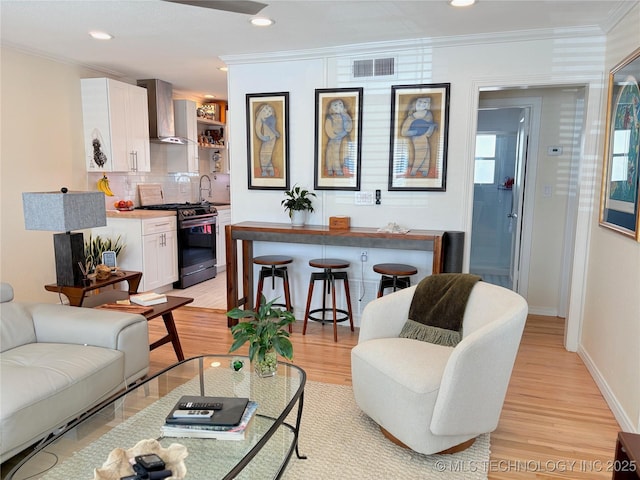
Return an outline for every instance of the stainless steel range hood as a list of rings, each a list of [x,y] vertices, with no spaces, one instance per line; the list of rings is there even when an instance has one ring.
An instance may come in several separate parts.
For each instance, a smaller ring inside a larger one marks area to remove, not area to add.
[[[146,88],[148,97],[149,129],[150,141],[174,144],[180,144],[184,145],[196,141],[180,137],[175,136],[175,127],[172,84],[158,79],[144,79],[136,81],[138,86]]]

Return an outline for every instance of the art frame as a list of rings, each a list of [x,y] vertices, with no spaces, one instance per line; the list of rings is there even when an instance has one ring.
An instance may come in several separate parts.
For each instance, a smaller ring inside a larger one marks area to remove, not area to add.
[[[353,88],[323,89],[315,89],[315,144],[314,167],[314,189],[319,190],[360,190],[362,137],[362,113],[363,87]]]
[[[599,224],[604,227],[612,229],[624,235],[640,241],[640,214],[639,210],[640,192],[640,48],[638,48],[610,71],[609,76],[605,142],[601,190]]]
[[[392,86],[391,97],[391,110],[388,191],[446,191],[446,180],[450,91],[450,83],[399,85]]]
[[[277,93],[260,93],[246,94],[247,159],[248,177],[248,188],[262,190],[286,190],[290,189],[289,160],[289,92],[279,92]]]

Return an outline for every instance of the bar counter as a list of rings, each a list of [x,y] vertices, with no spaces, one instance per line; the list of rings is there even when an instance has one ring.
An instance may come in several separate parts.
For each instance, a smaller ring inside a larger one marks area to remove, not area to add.
[[[347,230],[336,230],[322,225],[306,225],[302,227],[294,227],[287,223],[276,223],[248,221],[225,226],[227,293],[227,310],[243,304],[245,309],[253,309],[253,242],[257,241],[374,248],[433,251],[432,273],[453,272],[461,272],[464,247],[464,232],[435,230],[410,230],[406,234],[381,232],[377,228],[361,227],[352,227]],[[242,263],[243,267],[242,292],[239,291],[238,266],[238,241],[242,244]],[[228,326],[235,324],[236,320],[228,319]]]

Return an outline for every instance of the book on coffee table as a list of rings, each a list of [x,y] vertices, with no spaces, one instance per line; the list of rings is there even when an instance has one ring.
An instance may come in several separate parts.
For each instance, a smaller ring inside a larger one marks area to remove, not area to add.
[[[136,304],[144,306],[150,306],[158,304],[168,302],[166,294],[160,294],[153,292],[147,292],[143,293],[130,295],[130,301]]]
[[[248,401],[240,421],[237,425],[231,426],[224,426],[201,423],[165,423],[162,427],[162,434],[166,437],[180,437],[203,438],[240,441],[245,439],[247,429],[253,418],[258,406],[257,402]]]

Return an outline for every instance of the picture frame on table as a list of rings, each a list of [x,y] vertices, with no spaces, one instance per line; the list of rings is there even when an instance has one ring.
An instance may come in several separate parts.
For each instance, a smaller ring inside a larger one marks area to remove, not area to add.
[[[425,191],[445,191],[447,162],[450,91],[450,83],[399,85],[392,86],[391,105],[389,173],[388,190]]]
[[[289,158],[289,92],[279,92],[277,93],[260,93],[246,94],[247,159],[248,175],[248,188],[263,190],[288,190],[290,185]]]
[[[640,199],[639,161],[640,149],[640,47],[613,68],[609,74],[605,143],[601,191],[599,225],[611,229],[640,242],[640,215],[638,207]]]
[[[315,89],[315,125],[314,188],[318,190],[360,190],[362,137],[362,112],[363,90],[362,86],[354,88],[324,89]]]

